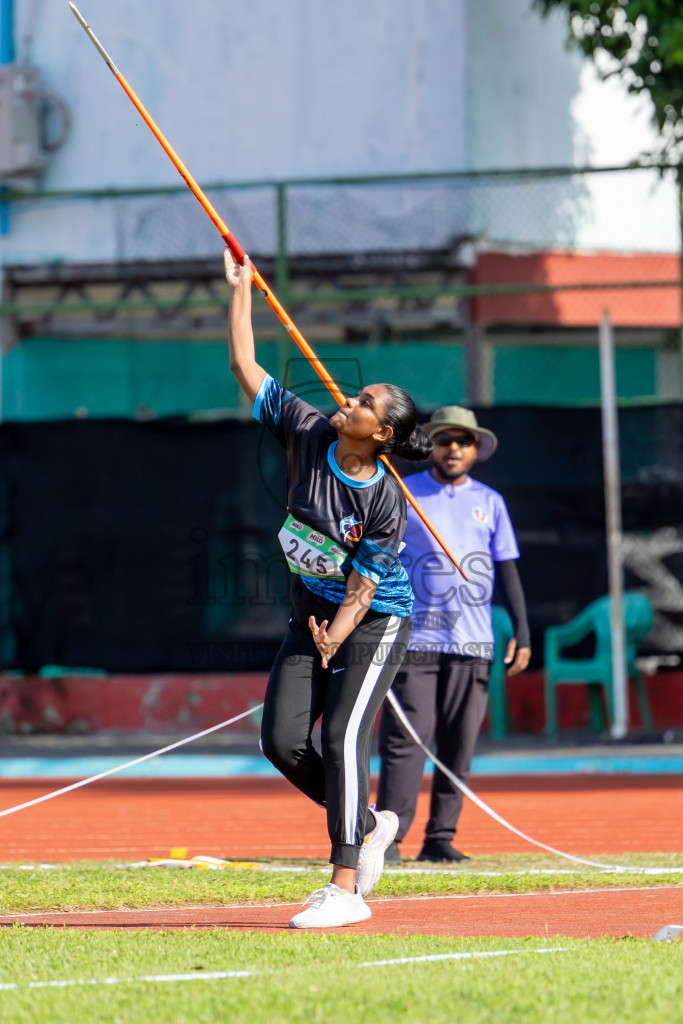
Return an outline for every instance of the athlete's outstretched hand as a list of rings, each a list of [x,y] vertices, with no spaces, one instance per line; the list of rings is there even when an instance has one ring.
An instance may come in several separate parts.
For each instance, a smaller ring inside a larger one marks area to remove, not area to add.
[[[228,246],[224,248],[224,263],[226,280],[231,287],[235,288],[243,282],[250,286],[253,276],[253,268],[248,256],[246,254],[242,266],[236,260]]]
[[[330,661],[340,646],[340,643],[330,638],[327,632],[328,620],[323,620],[319,627],[314,616],[309,617],[309,627],[311,630],[315,644],[322,658],[322,664],[324,668],[328,667]]]

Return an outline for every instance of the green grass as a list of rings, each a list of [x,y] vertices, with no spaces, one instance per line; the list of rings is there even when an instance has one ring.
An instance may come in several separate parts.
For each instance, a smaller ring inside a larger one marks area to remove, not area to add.
[[[88,862],[66,863],[47,869],[23,870],[14,865],[5,865],[0,872],[0,913],[13,914],[26,912],[224,905],[230,903],[264,903],[302,900],[329,877],[330,865],[320,862],[289,862],[286,866],[299,866],[302,870],[295,873],[248,869],[206,870],[157,867],[123,867],[120,862]],[[658,874],[603,873],[592,869],[570,870],[558,859],[542,855],[512,855],[478,859],[465,869],[410,874],[417,865],[408,863],[401,872],[385,873],[375,891],[376,895],[396,895],[548,891],[558,889],[683,883],[683,875],[666,872],[668,868],[683,867],[683,857],[671,854],[649,855],[609,858],[625,865],[658,867]]]
[[[568,1024],[628,1022],[648,1024],[679,1020],[683,1003],[683,941],[660,943],[638,939],[516,939],[354,934],[353,928],[333,933],[277,932],[270,934],[229,929],[93,931],[16,926],[0,929],[0,987],[0,1017],[2,1024],[80,1024],[93,1021],[115,1024],[200,1024],[227,1020],[231,1024],[368,1024],[452,1024]],[[6,864],[0,872],[0,906],[2,914],[65,910],[200,906],[301,900],[328,877],[330,866],[321,862],[289,862],[298,872],[239,869],[212,871],[123,866],[120,862],[77,862],[32,871]],[[590,886],[680,884],[683,878],[669,870],[681,866],[682,857],[665,854],[619,857],[620,864],[660,868],[660,874],[645,875],[568,870],[559,859],[540,854],[482,858],[455,871],[412,874],[410,862],[401,873],[384,874],[376,895],[546,891]],[[377,961],[438,955],[449,959],[380,965]],[[505,951],[516,951],[505,956],[456,959],[453,954]],[[209,978],[209,972],[250,972],[244,977]],[[149,979],[161,975],[189,975],[172,981]]]
[[[116,1024],[202,1024],[212,1022],[286,1024],[413,1024],[490,1024],[566,1024],[629,1022],[648,1024],[679,1020],[683,997],[683,942],[655,943],[649,940],[473,939],[415,936],[362,936],[351,932],[318,934],[291,932],[270,935],[221,930],[165,932],[111,932],[39,930],[19,926],[0,931],[0,983],[19,985],[14,990],[0,990],[0,1018],[4,1024],[79,1024],[93,1021]],[[378,965],[379,960],[505,950],[520,951],[508,956]],[[208,971],[253,971],[253,976],[208,979]],[[189,974],[192,978],[167,982],[142,980],[145,975]],[[75,981],[83,984],[30,989],[30,983]],[[561,953],[538,953],[562,946]],[[116,977],[118,983],[98,984]]]

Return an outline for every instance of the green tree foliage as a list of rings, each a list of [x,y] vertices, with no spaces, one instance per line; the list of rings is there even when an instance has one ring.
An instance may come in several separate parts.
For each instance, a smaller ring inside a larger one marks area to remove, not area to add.
[[[556,9],[566,12],[569,18],[569,42],[591,57],[603,78],[616,75],[622,78],[630,93],[650,95],[654,108],[653,119],[659,131],[659,151],[651,156],[677,163],[683,156],[683,5],[680,0],[533,0],[533,7],[545,15]]]

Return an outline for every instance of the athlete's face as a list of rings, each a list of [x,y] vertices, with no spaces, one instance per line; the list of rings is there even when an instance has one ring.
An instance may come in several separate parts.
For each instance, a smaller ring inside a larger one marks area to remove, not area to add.
[[[384,426],[383,422],[385,410],[386,393],[382,385],[368,385],[358,395],[346,398],[344,404],[330,418],[330,423],[339,435],[349,440],[366,441],[376,436],[378,445],[385,440],[390,429]]]
[[[439,431],[432,439],[433,443],[432,454],[434,476],[444,482],[454,482],[468,473],[477,458],[479,447],[474,435],[461,428],[455,428]]]

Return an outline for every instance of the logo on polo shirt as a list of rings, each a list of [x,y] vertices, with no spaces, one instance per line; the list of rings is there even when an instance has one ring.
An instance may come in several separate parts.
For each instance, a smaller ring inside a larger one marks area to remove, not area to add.
[[[488,517],[485,511],[481,507],[477,506],[472,509],[472,514],[474,519],[478,522],[483,523],[487,522]]]
[[[350,540],[354,542],[360,541],[362,535],[363,527],[361,522],[357,520],[353,514],[343,518],[339,523],[339,529],[344,540]]]

